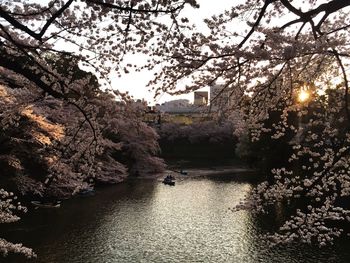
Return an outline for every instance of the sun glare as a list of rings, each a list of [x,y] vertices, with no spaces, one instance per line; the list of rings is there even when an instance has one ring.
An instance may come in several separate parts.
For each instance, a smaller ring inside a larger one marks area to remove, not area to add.
[[[298,99],[300,102],[304,102],[308,100],[310,96],[309,92],[304,90],[301,90],[298,95]]]

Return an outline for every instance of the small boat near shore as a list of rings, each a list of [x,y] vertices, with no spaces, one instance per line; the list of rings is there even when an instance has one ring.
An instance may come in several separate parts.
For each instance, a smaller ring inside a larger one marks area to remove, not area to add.
[[[59,208],[61,204],[61,202],[60,201],[54,202],[49,202],[45,203],[47,202],[35,201],[31,201],[31,203],[34,207],[39,208]]]
[[[167,176],[166,176],[162,182],[164,184],[168,185],[175,186],[175,180],[174,182],[175,178],[173,176],[169,175]]]

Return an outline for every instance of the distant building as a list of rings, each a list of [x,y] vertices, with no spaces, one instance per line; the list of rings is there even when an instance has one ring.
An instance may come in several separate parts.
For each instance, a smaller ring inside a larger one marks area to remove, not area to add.
[[[208,96],[208,92],[206,91],[195,91],[194,94],[194,105],[199,106],[204,105],[208,105],[209,98]]]

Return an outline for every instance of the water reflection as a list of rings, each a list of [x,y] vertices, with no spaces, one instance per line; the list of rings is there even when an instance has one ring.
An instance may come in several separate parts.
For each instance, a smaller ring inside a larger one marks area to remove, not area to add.
[[[258,235],[262,230],[260,226],[264,224],[247,212],[243,211],[233,213],[228,209],[234,206],[252,188],[249,184],[217,179],[199,178],[178,181],[174,188],[154,181],[146,180],[128,182],[99,192],[96,196],[82,200],[68,200],[59,210],[36,210],[19,223],[7,229],[4,234],[12,241],[21,240],[27,245],[33,247],[40,257],[34,262],[66,262],[70,263],[81,262],[271,262],[347,262],[350,257],[345,246],[336,247],[336,253],[329,249],[318,250],[300,246],[283,247],[271,249],[259,239]],[[20,257],[9,257],[5,262],[26,262]],[[273,219],[267,222],[273,225]]]

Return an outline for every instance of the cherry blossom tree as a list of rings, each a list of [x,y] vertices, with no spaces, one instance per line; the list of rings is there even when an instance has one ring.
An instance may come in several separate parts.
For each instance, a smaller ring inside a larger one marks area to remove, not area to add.
[[[14,214],[14,211],[21,211],[25,212],[26,208],[20,205],[20,203],[14,204],[15,202],[14,200],[15,198],[13,194],[8,192],[3,189],[0,189],[0,223],[10,223],[19,220],[19,217]],[[4,239],[0,237],[0,255],[5,256],[9,253],[20,253],[24,254],[28,258],[36,257],[35,253],[30,249],[25,247],[21,244],[16,244],[9,242]]]
[[[266,235],[276,243],[284,243],[296,241],[313,242],[323,245],[333,242],[334,238],[347,234],[343,227],[350,222],[349,191],[349,161],[350,139],[349,89],[347,72],[349,53],[348,45],[350,20],[348,16],[350,2],[341,0],[292,2],[287,0],[267,0],[265,1],[248,1],[229,8],[221,14],[215,15],[205,20],[208,31],[194,31],[181,35],[177,43],[163,61],[164,69],[150,84],[160,91],[165,89],[174,93],[195,90],[204,86],[212,86],[218,83],[222,86],[222,94],[230,97],[224,106],[233,113],[239,113],[240,118],[236,132],[240,136],[249,134],[249,140],[256,141],[267,135],[273,140],[280,140],[286,138],[293,151],[287,161],[286,167],[276,163],[275,168],[271,170],[272,180],[260,184],[253,192],[238,208],[250,209],[256,212],[268,212],[277,203],[286,203],[294,211],[277,232]],[[300,90],[307,90],[312,96],[304,101],[297,99]],[[186,82],[191,84],[179,91],[174,83]],[[291,116],[299,115],[299,122],[291,122]],[[267,121],[273,114],[278,114],[268,126]],[[318,97],[326,90],[332,91],[322,97]],[[153,63],[158,62],[155,56]]]

